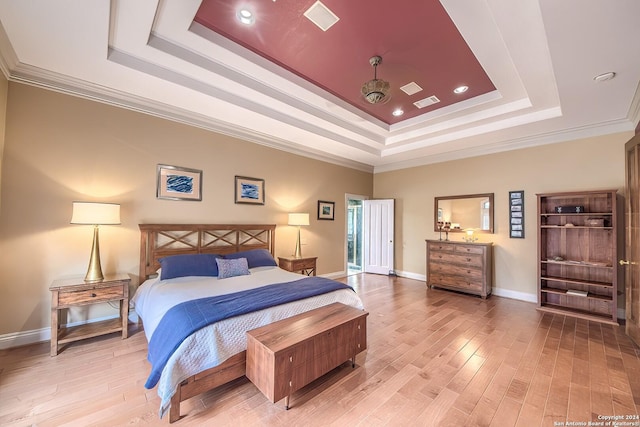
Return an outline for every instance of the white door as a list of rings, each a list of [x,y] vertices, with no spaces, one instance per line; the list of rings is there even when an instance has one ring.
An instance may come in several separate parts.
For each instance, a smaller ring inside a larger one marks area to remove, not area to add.
[[[363,231],[364,272],[371,273],[389,275],[394,269],[394,199],[384,199],[380,200],[363,200]]]

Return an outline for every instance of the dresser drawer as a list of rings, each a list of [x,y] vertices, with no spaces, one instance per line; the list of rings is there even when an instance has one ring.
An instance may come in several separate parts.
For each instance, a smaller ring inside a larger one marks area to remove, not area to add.
[[[484,253],[484,249],[483,247],[468,245],[456,245],[455,248],[455,252],[458,253],[475,254],[479,254],[479,255]]]
[[[434,242],[430,242],[428,246],[428,250],[431,251],[454,252],[455,245],[454,247],[454,245],[447,243]]]
[[[89,289],[85,289],[74,291],[59,292],[58,297],[58,306],[62,306],[82,304],[90,304],[105,301],[109,301],[120,298],[124,298],[124,286],[121,284],[112,286]]]
[[[428,280],[429,286],[441,286],[459,289],[464,291],[481,292],[483,287],[482,284],[482,279],[470,278],[437,273],[430,273]]]
[[[438,263],[431,263],[429,266],[429,273],[446,274],[444,275],[454,276],[459,279],[463,279],[462,278],[481,282],[483,279],[483,273],[482,269],[476,268],[461,268],[463,267],[448,264]]]
[[[467,255],[452,253],[430,252],[429,255],[429,261],[433,261],[435,263],[442,263],[451,264],[464,267],[477,268],[482,268],[483,264],[483,260],[482,257],[474,254]]]

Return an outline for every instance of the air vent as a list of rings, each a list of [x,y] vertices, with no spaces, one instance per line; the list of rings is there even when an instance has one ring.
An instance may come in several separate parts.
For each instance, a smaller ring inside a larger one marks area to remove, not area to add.
[[[413,103],[418,108],[423,108],[440,102],[440,100],[435,96],[430,96],[430,97],[421,100]]]
[[[340,19],[320,1],[316,1],[303,15],[322,30],[326,31]]]
[[[412,95],[419,92],[423,90],[419,85],[414,82],[405,85],[399,88],[408,95]]]

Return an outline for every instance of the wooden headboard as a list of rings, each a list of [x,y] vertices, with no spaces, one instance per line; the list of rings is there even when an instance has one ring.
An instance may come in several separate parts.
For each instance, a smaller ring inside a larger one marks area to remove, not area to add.
[[[140,283],[156,273],[160,265],[158,260],[163,257],[171,255],[208,253],[223,254],[233,253],[253,249],[268,249],[274,256],[275,244],[275,224],[266,225],[262,224],[138,224],[141,233],[140,248]]]

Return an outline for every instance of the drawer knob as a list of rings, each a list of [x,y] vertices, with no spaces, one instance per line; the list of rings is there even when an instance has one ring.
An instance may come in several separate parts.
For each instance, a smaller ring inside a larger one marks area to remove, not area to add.
[[[471,260],[471,258],[467,258],[467,262],[470,262]]]
[[[95,293],[91,293],[90,297],[91,296],[93,298],[97,296]]]

